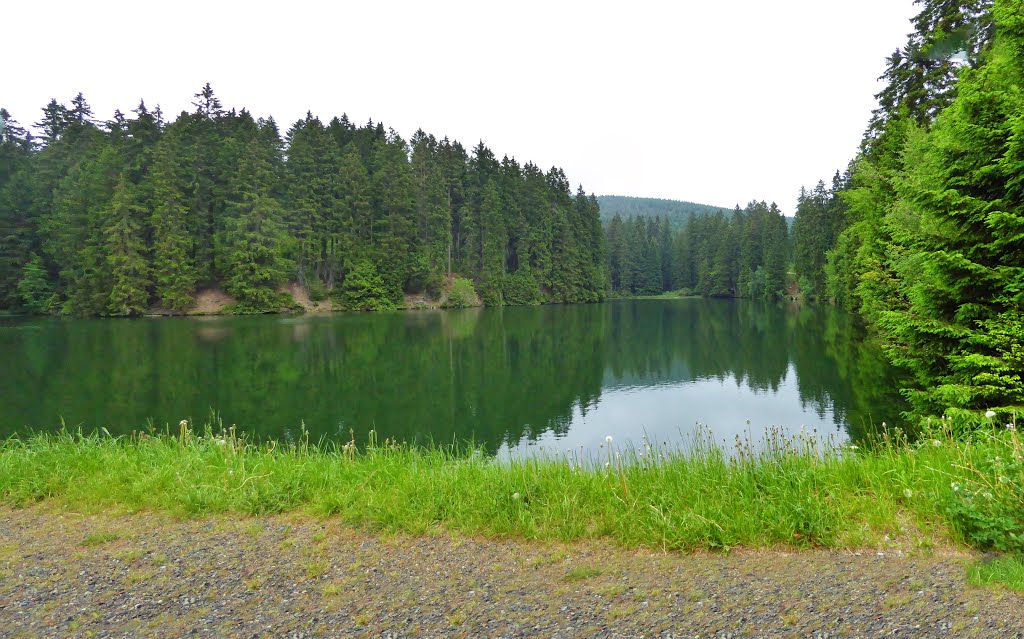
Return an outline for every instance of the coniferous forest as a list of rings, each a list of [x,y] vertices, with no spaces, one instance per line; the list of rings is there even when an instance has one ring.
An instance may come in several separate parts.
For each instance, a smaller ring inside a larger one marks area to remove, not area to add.
[[[890,56],[883,79],[886,83],[856,158],[830,192],[821,187],[802,198],[794,229],[796,270],[812,295],[855,310],[881,339],[890,359],[913,374],[914,386],[905,390],[917,416],[942,415],[954,422],[976,423],[986,411],[1009,420],[1024,409],[1024,352],[1021,345],[1024,322],[1024,9],[1019,0],[917,0],[920,9],[906,45]]]
[[[651,295],[674,290],[711,297],[739,297],[769,300],[783,296],[791,254],[788,222],[774,203],[752,202],[728,215],[719,211],[709,215],[689,215],[681,229],[675,231],[668,217],[622,217],[616,214],[606,227],[608,270],[612,291],[624,294]]]
[[[35,137],[4,111],[0,148],[0,308],[75,315],[134,316],[155,310],[176,313],[188,310],[200,290],[218,286],[235,298],[234,312],[273,312],[294,303],[281,286],[296,281],[314,301],[330,298],[349,309],[384,309],[399,306],[407,292],[440,297],[443,288],[454,288],[453,304],[472,303],[478,295],[485,305],[597,301],[604,297],[607,279],[597,201],[581,189],[573,193],[563,170],[498,158],[481,142],[469,152],[461,144],[417,131],[408,142],[378,122],[356,127],[344,115],[325,124],[311,114],[291,126],[283,137],[273,119],[256,119],[247,111],[225,110],[208,84],[195,96],[194,109],[169,122],[141,102],[128,116],[118,111],[110,121],[99,123],[81,93],[67,107],[54,100],[45,107]]]

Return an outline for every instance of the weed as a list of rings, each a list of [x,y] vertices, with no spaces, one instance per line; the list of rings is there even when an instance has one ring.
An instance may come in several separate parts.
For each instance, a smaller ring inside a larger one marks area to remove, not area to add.
[[[102,532],[100,533],[93,533],[86,536],[83,540],[82,545],[87,546],[97,546],[112,542],[120,539],[122,535],[112,532]]]
[[[979,586],[993,586],[998,585],[1013,590],[1024,591],[1024,554],[1014,556],[1000,556],[980,562],[971,567],[968,573],[968,583]]]
[[[314,560],[305,564],[304,568],[307,576],[312,579],[317,579],[323,576],[329,568],[329,564],[325,561],[321,560]]]
[[[1024,526],[1019,505],[1024,497],[1024,460],[1016,429],[982,431],[963,442],[940,432],[917,444],[887,440],[857,449],[824,447],[816,440],[770,432],[765,444],[738,442],[735,450],[697,437],[686,452],[662,451],[647,443],[641,451],[607,449],[600,458],[492,460],[473,447],[403,445],[387,440],[342,450],[331,444],[257,442],[236,433],[198,436],[185,427],[180,434],[122,438],[77,433],[39,434],[0,441],[0,505],[18,507],[45,499],[67,506],[155,511],[190,516],[229,512],[254,515],[302,509],[387,533],[422,533],[441,530],[462,535],[512,536],[563,541],[606,537],[626,546],[679,550],[788,546],[884,546],[886,535],[899,535],[899,544],[927,550],[937,541],[967,542],[983,547],[1012,550],[1024,543]],[[536,569],[565,559],[556,551],[527,563]],[[86,547],[115,540],[115,532],[87,536]],[[279,546],[285,550],[298,543],[285,529]],[[256,521],[244,531],[255,538],[265,532]],[[188,468],[189,481],[181,481],[182,468]],[[313,542],[326,540],[326,533],[316,533]]]
[[[599,576],[605,572],[603,570],[595,567],[577,567],[568,571],[564,577],[564,580],[570,582],[575,582],[584,580]]]

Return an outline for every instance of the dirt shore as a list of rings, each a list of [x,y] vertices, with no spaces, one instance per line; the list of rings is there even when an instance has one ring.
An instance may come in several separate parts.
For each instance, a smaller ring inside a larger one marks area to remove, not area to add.
[[[724,638],[755,637],[935,637],[1024,638],[1024,593],[968,586],[964,565],[977,556],[957,551],[736,551],[731,553],[684,555],[625,550],[606,543],[568,544],[462,538],[448,534],[425,537],[380,536],[309,516],[231,517],[177,520],[164,515],[83,514],[38,507],[21,510],[0,509],[0,637],[623,637]]]

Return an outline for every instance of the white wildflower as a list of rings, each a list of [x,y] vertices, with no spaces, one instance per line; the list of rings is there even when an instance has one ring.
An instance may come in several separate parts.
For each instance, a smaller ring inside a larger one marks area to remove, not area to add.
[[[183,429],[188,427],[188,421],[184,419],[179,422],[179,427]]]
[[[521,496],[519,492],[516,492],[512,494],[512,499],[517,501],[521,499]]]
[[[859,447],[857,445],[853,444],[852,444],[848,446],[848,449],[854,451],[858,450]]]
[[[959,492],[961,488],[960,484],[956,482],[951,482],[951,489],[955,492]]]
[[[902,492],[904,492],[904,496],[908,499],[912,498],[913,496],[913,492],[911,489],[907,488]]]
[[[985,416],[987,419],[991,419],[995,417],[996,415],[995,411],[989,410],[985,412]]]
[[[943,446],[941,441],[937,439],[933,439],[931,443],[935,447],[939,447]]]
[[[611,435],[607,435],[605,439],[605,442],[610,445],[613,441],[613,439]]]
[[[997,479],[1000,483],[1005,484],[1009,482],[1009,478],[1005,476],[1001,476]]]

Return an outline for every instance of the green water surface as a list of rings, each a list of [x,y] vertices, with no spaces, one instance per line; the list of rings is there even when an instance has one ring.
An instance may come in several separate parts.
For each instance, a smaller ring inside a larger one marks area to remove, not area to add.
[[[362,442],[369,430],[401,440],[447,442],[472,439],[493,451],[515,455],[538,448],[595,450],[606,436],[637,443],[643,435],[678,446],[701,423],[725,440],[775,427],[791,432],[804,428],[843,439],[859,437],[883,420],[893,425],[899,415],[898,378],[848,315],[834,308],[772,306],[738,301],[686,299],[615,301],[606,304],[332,315],[114,320],[0,319],[0,415],[0,434],[61,427],[105,428],[115,434],[145,429],[147,424],[176,431],[181,418],[203,423],[214,410],[229,424],[264,437],[295,438],[303,422],[313,438],[348,440],[351,429]]]

